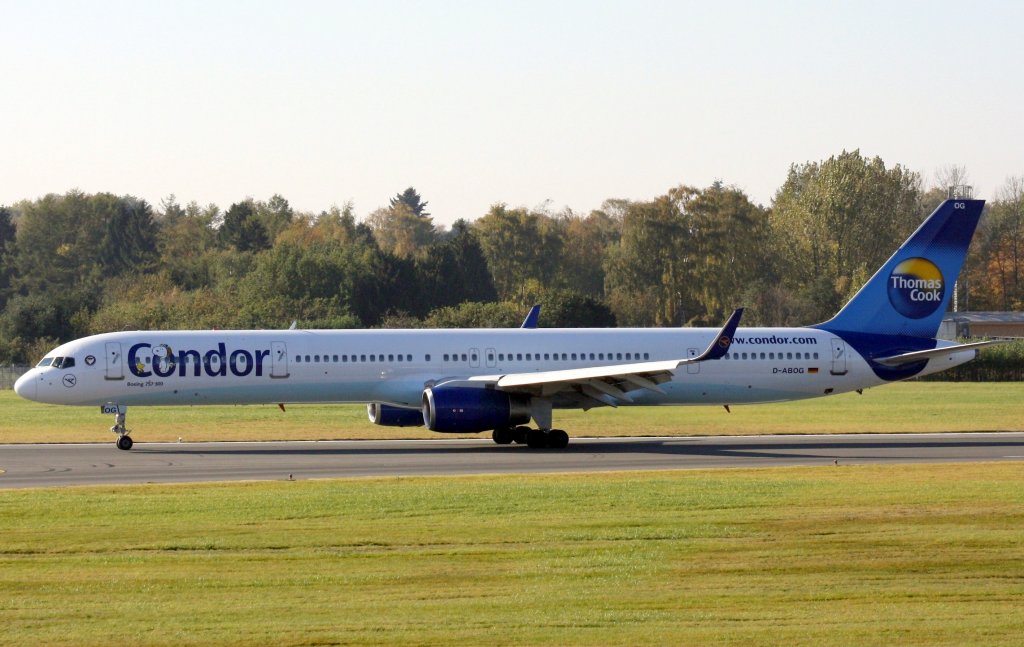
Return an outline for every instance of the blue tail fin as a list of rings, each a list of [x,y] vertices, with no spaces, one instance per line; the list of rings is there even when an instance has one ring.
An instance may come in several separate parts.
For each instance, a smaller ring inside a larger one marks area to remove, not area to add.
[[[838,333],[845,332],[934,338],[941,323],[984,205],[984,200],[953,199],[943,202],[843,308],[835,317],[815,327]]]

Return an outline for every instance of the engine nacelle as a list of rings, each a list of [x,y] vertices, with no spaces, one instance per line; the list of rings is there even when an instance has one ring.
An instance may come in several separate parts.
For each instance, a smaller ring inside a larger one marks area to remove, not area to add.
[[[431,431],[457,433],[474,433],[529,423],[530,417],[530,396],[509,393],[486,388],[461,387],[455,386],[449,387],[442,386],[427,388],[423,394],[422,420]]]
[[[402,407],[375,402],[370,402],[367,406],[367,414],[370,422],[377,425],[399,427],[411,427],[422,426],[424,422],[423,414],[420,409]]]

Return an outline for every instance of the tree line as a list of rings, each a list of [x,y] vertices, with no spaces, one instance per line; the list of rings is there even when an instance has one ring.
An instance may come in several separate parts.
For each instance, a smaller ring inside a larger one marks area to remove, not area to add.
[[[822,161],[794,164],[768,208],[752,202],[742,190],[719,181],[705,187],[679,185],[648,201],[610,199],[589,214],[496,204],[472,223],[460,219],[449,228],[436,226],[424,200],[413,187],[395,195],[387,205],[358,221],[350,204],[316,213],[296,212],[280,194],[265,200],[244,199],[222,210],[216,205],[182,204],[172,195],[155,206],[130,196],[71,191],[0,207],[0,363],[30,363],[61,341],[99,332],[130,329],[283,328],[294,322],[309,328],[516,326],[532,303],[542,304],[541,326],[666,326],[719,324],[735,306],[748,306],[746,325],[798,325],[826,320],[947,195],[945,185],[961,181],[964,169],[950,167],[927,189],[920,175],[899,164],[889,167],[880,159],[846,151]],[[1013,177],[988,205],[957,290],[962,310],[1019,310],[1024,302],[1024,179]]]

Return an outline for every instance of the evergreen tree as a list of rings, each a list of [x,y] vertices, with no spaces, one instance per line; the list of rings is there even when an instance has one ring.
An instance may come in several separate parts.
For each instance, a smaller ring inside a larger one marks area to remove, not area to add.
[[[0,207],[0,312],[4,309],[8,296],[14,269],[13,261],[15,253],[16,235],[16,228],[13,221],[13,215],[10,209],[6,207]]]
[[[415,216],[424,218],[432,215],[425,211],[428,202],[422,201],[421,197],[413,187],[409,187],[403,192],[398,194],[390,200],[390,207],[393,209],[401,205],[405,205],[411,212]]]
[[[260,251],[271,247],[266,227],[257,216],[256,209],[251,199],[242,202],[232,204],[225,214],[224,219],[219,231],[219,237],[223,245],[232,247],[241,252]]]

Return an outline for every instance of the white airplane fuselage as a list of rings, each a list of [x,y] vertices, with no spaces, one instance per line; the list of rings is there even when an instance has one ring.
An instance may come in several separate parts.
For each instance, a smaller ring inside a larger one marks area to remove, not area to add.
[[[108,333],[75,340],[50,351],[46,359],[76,358],[74,367],[37,366],[18,381],[18,394],[39,402],[70,405],[171,405],[380,402],[418,408],[426,386],[484,375],[519,374],[684,358],[698,354],[714,339],[717,329],[535,329],[403,330],[150,331]],[[660,390],[637,389],[617,405],[728,405],[801,399],[862,389],[886,383],[855,350],[837,336],[816,328],[743,328],[736,334],[728,354],[720,360],[681,366]],[[918,375],[939,371],[975,358],[976,350],[966,350],[939,361],[931,360]]]

